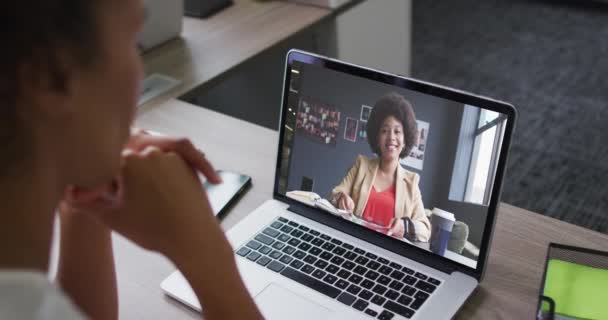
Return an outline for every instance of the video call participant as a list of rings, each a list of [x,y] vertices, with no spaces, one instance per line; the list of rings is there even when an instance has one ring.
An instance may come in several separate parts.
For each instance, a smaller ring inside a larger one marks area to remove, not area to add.
[[[333,188],[330,198],[334,205],[349,212],[362,219],[384,226],[391,226],[387,234],[397,238],[407,238],[414,241],[427,242],[430,236],[430,223],[424,212],[424,208],[418,184],[420,178],[418,174],[408,171],[399,164],[400,160],[408,155],[417,141],[417,127],[415,115],[411,104],[401,95],[394,93],[389,93],[378,100],[372,110],[368,120],[366,130],[370,147],[377,157],[370,158],[362,155],[358,156],[355,163],[350,169],[340,184]]]

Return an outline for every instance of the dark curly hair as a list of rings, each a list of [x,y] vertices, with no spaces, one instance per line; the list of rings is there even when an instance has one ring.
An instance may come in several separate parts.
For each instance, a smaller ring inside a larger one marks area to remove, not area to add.
[[[83,65],[92,62],[98,49],[95,45],[98,39],[97,8],[102,1],[84,0],[32,0],[30,1],[0,1],[0,38],[6,45],[0,51],[0,143],[2,147],[0,155],[0,167],[5,168],[9,165],[15,164],[26,158],[24,140],[27,132],[20,120],[17,105],[23,94],[22,84],[26,82],[47,81],[53,90],[65,90],[66,75],[59,60],[59,49],[76,63]],[[27,66],[27,75],[23,70]]]
[[[409,154],[417,142],[417,126],[415,114],[411,105],[402,95],[393,92],[382,96],[375,104],[370,114],[367,124],[366,132],[368,138],[368,142],[373,152],[380,156],[380,150],[377,139],[383,123],[387,117],[392,116],[396,118],[403,125],[404,143],[404,148],[398,157],[403,158]]]

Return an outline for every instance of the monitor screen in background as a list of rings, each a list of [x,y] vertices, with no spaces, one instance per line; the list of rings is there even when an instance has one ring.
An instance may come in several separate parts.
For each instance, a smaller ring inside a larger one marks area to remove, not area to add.
[[[317,194],[335,207],[340,207],[341,194],[347,194],[356,206],[352,213],[338,212],[343,217],[383,233],[399,231],[394,237],[428,250],[433,208],[453,214],[455,221],[444,256],[475,269],[483,234],[507,117],[500,113],[328,69],[321,66],[293,62],[289,92],[287,114],[279,180],[279,193],[289,195]],[[398,125],[386,127],[386,124],[400,124],[403,135],[403,148],[412,147],[404,158],[398,158],[399,176],[404,182],[400,187],[379,183],[388,179],[376,178],[379,167],[389,162],[379,154],[395,147],[395,143],[371,141],[370,135],[382,136],[381,132],[399,135]],[[404,105],[403,101],[412,107],[415,117],[404,115],[393,121],[386,122],[383,116],[403,107],[385,106],[392,103]],[[400,217],[408,231],[402,233],[397,224]],[[394,207],[387,205],[394,199]]]

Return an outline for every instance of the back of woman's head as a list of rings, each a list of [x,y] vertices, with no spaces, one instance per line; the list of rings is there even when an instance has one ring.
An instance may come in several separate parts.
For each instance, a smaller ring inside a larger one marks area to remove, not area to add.
[[[50,87],[54,90],[64,90],[66,72],[62,68],[61,58],[69,57],[70,61],[85,64],[94,57],[94,47],[97,27],[94,7],[99,1],[93,0],[40,0],[20,1],[0,0],[0,37],[4,44],[0,52],[0,146],[0,175],[4,174],[7,167],[25,157],[23,140],[27,133],[23,126],[23,119],[28,116],[26,111],[17,109],[24,98],[24,87],[28,84],[36,83]],[[64,56],[59,55],[60,50]]]

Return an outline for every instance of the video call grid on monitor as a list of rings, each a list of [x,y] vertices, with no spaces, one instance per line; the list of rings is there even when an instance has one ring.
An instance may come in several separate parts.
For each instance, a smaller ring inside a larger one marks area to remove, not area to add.
[[[416,128],[416,142],[409,154],[400,161],[400,167],[410,175],[414,174],[419,177],[418,190],[425,215],[435,208],[452,213],[456,219],[447,249],[441,256],[473,269],[479,269],[484,262],[492,219],[488,220],[489,215],[494,213],[500,188],[505,158],[502,154],[502,146],[507,145],[515,115],[512,107],[484,99],[368,70],[359,70],[362,74],[353,74],[340,69],[359,69],[303,55],[300,60],[297,52],[290,54],[281,131],[282,146],[279,158],[276,192],[283,196],[295,192],[311,192],[332,201],[332,190],[338,186],[359,157],[372,161],[379,156],[372,151],[367,131],[369,117],[378,101],[388,95],[400,96],[410,104],[415,114]],[[429,239],[398,237],[406,245],[413,245],[424,250],[430,250]],[[426,222],[421,225],[432,230],[431,218],[426,216]],[[385,234],[387,229],[375,228],[373,223],[366,226]],[[366,220],[364,214],[353,221]]]

